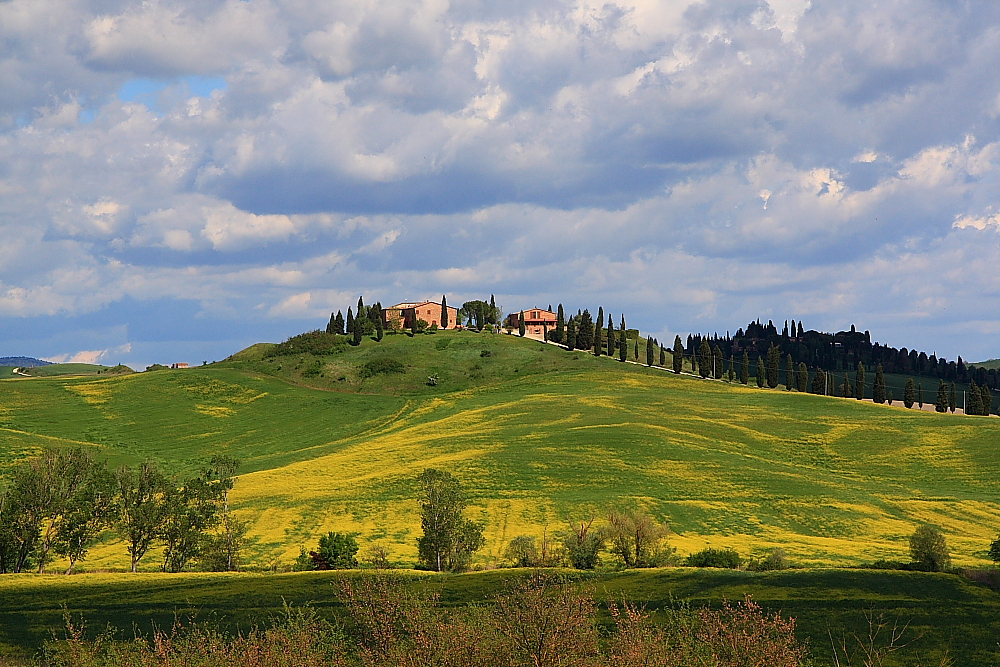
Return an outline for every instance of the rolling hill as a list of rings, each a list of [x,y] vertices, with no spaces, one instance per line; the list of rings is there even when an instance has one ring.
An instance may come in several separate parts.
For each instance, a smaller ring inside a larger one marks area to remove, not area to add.
[[[487,545],[479,557],[484,566],[497,561],[511,537],[562,530],[568,520],[604,515],[611,507],[639,506],[671,524],[671,542],[682,555],[708,546],[731,546],[748,555],[779,545],[800,565],[852,565],[881,558],[906,559],[908,537],[918,522],[933,522],[944,529],[957,565],[981,565],[1000,525],[1000,419],[927,413],[848,400],[731,385],[619,362],[515,337],[467,332],[441,332],[417,337],[391,336],[329,355],[268,356],[270,345],[256,345],[218,364],[193,369],[115,376],[15,379],[0,381],[0,466],[6,467],[43,446],[86,443],[116,464],[151,457],[177,473],[191,472],[218,453],[239,457],[244,465],[231,501],[239,514],[252,522],[252,561],[262,567],[286,564],[327,529],[357,531],[361,544],[382,543],[398,563],[413,563],[419,525],[414,477],[427,466],[448,469],[464,482],[472,501],[469,514],[487,523]],[[92,553],[84,568],[121,568],[127,563],[124,550],[110,534]],[[362,377],[364,364],[394,359],[404,372]],[[142,564],[153,570],[155,553]]]

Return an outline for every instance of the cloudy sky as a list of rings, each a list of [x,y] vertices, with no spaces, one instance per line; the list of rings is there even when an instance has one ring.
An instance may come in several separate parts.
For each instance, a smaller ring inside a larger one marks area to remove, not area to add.
[[[975,361],[1000,354],[1000,3],[934,0],[614,0],[0,0],[0,353],[133,364],[219,359],[256,340],[277,340],[324,324],[331,311],[355,303],[359,293],[385,304],[446,294],[452,304],[493,294],[507,311],[562,302],[571,309],[602,306],[663,340],[692,331],[733,330],[754,318],[803,319],[807,328],[838,330],[854,323],[881,341]]]

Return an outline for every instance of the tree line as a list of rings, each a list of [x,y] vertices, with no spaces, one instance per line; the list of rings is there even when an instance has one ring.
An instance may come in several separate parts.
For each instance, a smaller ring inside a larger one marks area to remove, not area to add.
[[[247,525],[230,514],[227,497],[236,480],[237,460],[216,456],[208,467],[193,477],[182,479],[165,475],[152,461],[111,470],[88,451],[79,447],[70,449],[46,449],[38,456],[29,458],[14,469],[0,497],[0,573],[16,573],[34,569],[43,574],[47,565],[60,556],[69,562],[66,573],[70,575],[105,531],[112,530],[122,540],[130,557],[132,572],[136,572],[141,561],[154,546],[163,546],[162,572],[179,572],[197,558],[207,569],[226,571],[239,569]]]

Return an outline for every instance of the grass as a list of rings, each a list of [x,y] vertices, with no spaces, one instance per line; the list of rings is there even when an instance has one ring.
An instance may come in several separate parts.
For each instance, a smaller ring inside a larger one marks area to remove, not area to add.
[[[952,575],[876,571],[811,570],[758,573],[688,569],[681,568],[584,575],[566,572],[592,588],[600,602],[628,598],[656,611],[679,601],[712,605],[750,595],[766,609],[797,617],[799,637],[808,641],[815,657],[827,665],[829,633],[836,635],[865,631],[863,610],[875,610],[909,625],[910,653],[919,653],[926,664],[933,664],[946,648],[962,667],[990,667],[998,656],[995,638],[1000,629],[1000,594]],[[138,577],[122,574],[94,574],[69,577],[14,575],[0,578],[0,654],[28,655],[62,625],[63,612],[83,617],[93,634],[110,625],[119,630],[120,636],[131,637],[133,632],[147,633],[155,625],[166,629],[177,619],[211,622],[232,631],[264,623],[279,614],[283,603],[310,604],[329,619],[343,613],[334,590],[336,579],[356,573],[313,572],[284,574],[149,574]],[[496,570],[462,575],[406,574],[414,586],[424,586],[439,593],[445,606],[487,602],[511,577],[522,576],[524,571]]]

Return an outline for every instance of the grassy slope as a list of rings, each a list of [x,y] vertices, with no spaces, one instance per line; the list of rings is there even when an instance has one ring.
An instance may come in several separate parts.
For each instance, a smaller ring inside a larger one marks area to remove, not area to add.
[[[1000,630],[1000,594],[952,575],[836,570],[810,570],[755,574],[743,572],[681,569],[667,569],[591,575],[569,574],[583,579],[600,601],[627,599],[646,603],[651,611],[684,600],[699,604],[741,599],[748,593],[767,609],[797,617],[799,636],[809,642],[816,658],[828,658],[828,633],[863,632],[865,608],[884,611],[890,619],[912,622],[907,640],[922,635],[911,647],[931,665],[946,647],[962,667],[992,667],[997,656],[994,638]],[[353,574],[319,572],[276,575],[185,574],[181,575],[82,575],[74,577],[15,575],[0,578],[0,652],[29,653],[62,624],[62,603],[74,617],[81,613],[94,633],[111,624],[129,638],[134,626],[146,633],[153,624],[168,628],[176,616],[217,623],[229,629],[244,628],[278,614],[283,603],[311,604],[328,617],[342,613],[333,588],[337,578]],[[482,602],[503,588],[504,581],[520,571],[494,571],[461,575],[407,574],[413,584],[438,591],[445,606]]]
[[[996,449],[1000,420],[933,414],[830,398],[732,386],[629,365],[511,337],[448,332],[413,338],[397,336],[320,359],[322,377],[301,377],[317,360],[307,356],[264,360],[259,345],[225,364],[182,371],[165,371],[112,378],[15,379],[0,383],[0,452],[7,463],[46,443],[90,442],[118,462],[153,456],[175,470],[190,470],[217,453],[229,453],[246,461],[232,501],[238,512],[252,521],[256,563],[287,562],[325,530],[358,530],[362,543],[381,541],[400,562],[413,562],[418,522],[414,476],[429,465],[453,471],[467,484],[473,503],[469,513],[487,522],[488,541],[482,560],[495,559],[514,535],[562,529],[567,519],[600,515],[613,505],[639,505],[670,522],[681,554],[710,545],[735,547],[745,554],[781,545],[801,564],[852,564],[876,558],[906,559],[906,538],[918,521],[931,521],[944,527],[957,564],[982,564],[997,527],[1000,456]],[[360,381],[355,370],[364,361],[389,354],[407,364],[407,374]],[[89,567],[121,567],[125,561],[120,545],[95,548]],[[424,383],[431,373],[441,377],[435,388]],[[316,390],[293,385],[289,381],[314,383]],[[155,554],[144,564],[155,568]]]

